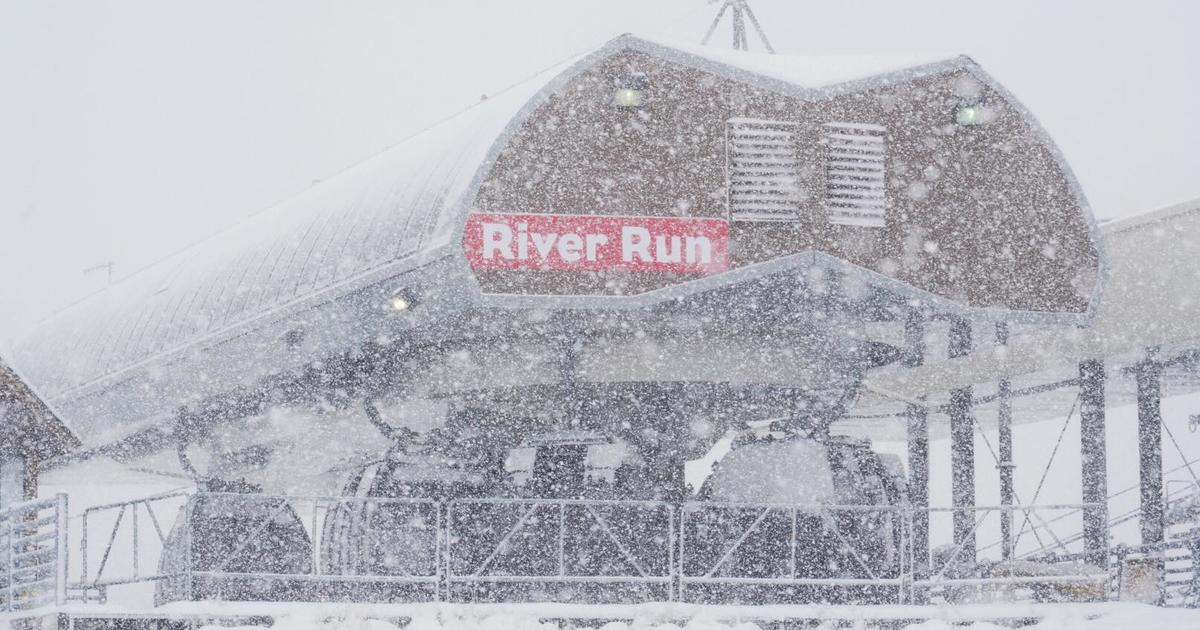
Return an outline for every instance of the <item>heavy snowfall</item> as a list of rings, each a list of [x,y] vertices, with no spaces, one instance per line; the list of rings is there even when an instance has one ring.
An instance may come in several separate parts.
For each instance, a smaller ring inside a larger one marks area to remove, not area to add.
[[[803,5],[776,0],[702,0],[400,4],[121,2],[0,6],[1,135],[0,297],[0,623],[20,627],[276,627],[284,630],[538,628],[753,630],[776,628],[1200,628],[1200,197],[1197,185],[1200,91],[1191,81],[1197,7],[1182,2],[971,5],[940,2]]]

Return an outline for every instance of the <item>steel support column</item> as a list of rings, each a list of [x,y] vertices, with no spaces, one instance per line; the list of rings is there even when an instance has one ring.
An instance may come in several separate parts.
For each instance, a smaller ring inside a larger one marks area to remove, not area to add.
[[[1084,504],[1097,504],[1083,509],[1083,531],[1085,552],[1091,564],[1103,566],[1106,561],[1108,541],[1105,388],[1106,376],[1104,363],[1100,360],[1089,360],[1079,364],[1081,435],[1080,439],[1081,457],[1081,497]]]
[[[929,440],[927,408],[923,405],[909,404],[906,409],[909,472],[908,491],[909,504],[915,509],[912,515],[912,550],[914,577],[920,580],[929,576],[929,515],[925,510],[928,506],[929,480],[928,444]],[[923,363],[925,348],[924,338],[925,330],[924,318],[920,312],[912,311],[905,322],[905,336],[906,346],[903,362],[906,367],[917,367]]]
[[[969,508],[975,505],[974,421],[972,407],[973,388],[969,385],[951,390],[949,410],[950,419],[952,480],[952,504],[954,508]],[[966,566],[973,566],[976,560],[976,538],[974,530],[975,512],[969,509],[955,509],[953,516],[953,538],[956,546],[961,546],[962,550],[958,555],[959,561]],[[951,322],[949,332],[948,355],[950,359],[961,357],[970,353],[972,345],[972,333],[970,321],[955,317]]]
[[[1014,503],[1014,492],[1013,475],[1014,467],[1012,435],[1012,401],[1011,380],[1006,376],[998,382],[997,400],[998,406],[997,416],[998,438],[998,467],[1000,483],[1000,504],[1004,507],[1011,507]],[[1001,536],[1001,553],[1003,559],[1011,559],[1013,552],[1013,538],[1012,533],[1013,511],[1002,510],[1000,514]],[[1007,322],[998,322],[996,326],[996,346],[1007,346],[1009,334]]]
[[[1140,458],[1139,470],[1141,507],[1140,524],[1142,542],[1147,545],[1164,541],[1164,508],[1162,486],[1162,427],[1160,407],[1160,385],[1161,367],[1152,355],[1138,364],[1136,372],[1138,411],[1138,443]]]

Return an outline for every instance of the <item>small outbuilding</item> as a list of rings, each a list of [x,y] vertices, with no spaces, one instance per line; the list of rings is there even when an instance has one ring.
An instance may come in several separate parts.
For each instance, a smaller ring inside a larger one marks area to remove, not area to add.
[[[0,509],[36,497],[38,472],[49,459],[63,456],[79,446],[79,442],[45,403],[0,356]]]

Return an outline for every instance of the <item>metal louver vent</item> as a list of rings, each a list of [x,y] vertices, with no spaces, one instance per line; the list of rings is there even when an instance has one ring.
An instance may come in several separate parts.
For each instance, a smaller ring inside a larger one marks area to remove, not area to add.
[[[824,140],[826,156],[826,211],[830,223],[871,227],[883,227],[886,222],[886,182],[885,161],[886,157],[885,128],[875,124],[835,122],[824,124]]]
[[[793,221],[798,219],[803,193],[798,181],[799,158],[797,154],[796,123],[746,118],[735,118],[727,121],[726,134],[729,215],[731,221]]]

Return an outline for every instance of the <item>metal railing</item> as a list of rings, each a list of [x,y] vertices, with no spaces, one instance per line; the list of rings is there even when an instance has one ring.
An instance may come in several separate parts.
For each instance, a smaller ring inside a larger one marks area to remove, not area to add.
[[[279,601],[314,600],[341,600],[370,601],[415,597],[437,599],[440,580],[439,555],[442,533],[441,506],[433,500],[376,498],[273,496],[221,493],[196,494],[187,505],[187,558],[180,561],[186,590],[159,594],[158,601],[213,598]],[[234,519],[226,511],[231,504],[244,511]],[[224,525],[205,531],[214,516]],[[230,528],[238,530],[233,543],[227,543]]]
[[[731,587],[823,587],[839,589],[856,598],[876,599],[882,595],[890,601],[906,601],[910,571],[910,519],[904,508],[895,506],[763,505],[698,502],[683,505],[680,532],[680,577],[681,597],[687,597],[688,587],[708,586],[695,594],[699,597],[719,597]]]
[[[0,511],[0,538],[3,582],[0,586],[0,610],[7,612],[25,611],[51,605],[64,603],[66,599],[67,544],[66,539],[67,498],[65,494],[59,494],[54,497],[15,505]]]
[[[153,582],[156,602],[213,598],[276,601],[727,601],[956,602],[982,598],[1028,601],[1116,598],[1124,560],[1161,552],[1167,605],[1196,605],[1196,569],[1185,543],[1159,548],[1110,549],[1106,567],[1088,567],[1082,553],[1045,528],[1031,546],[1059,539],[1062,553],[1035,562],[975,557],[966,542],[939,544],[951,530],[938,520],[969,513],[978,550],[990,550],[996,516],[1008,510],[1029,514],[1030,522],[1055,523],[1054,512],[1078,511],[1080,506],[925,508],[902,506],[780,505],[531,499],[434,500],[280,496],[212,493],[172,494],[90,508],[83,513],[79,580],[72,588],[103,598],[110,587]],[[913,523],[916,517],[931,525],[931,548],[924,558],[914,555]],[[173,504],[177,515],[166,533],[164,514]]]
[[[72,585],[86,602],[94,594],[103,601],[112,587],[154,583],[156,603],[179,600],[222,598],[236,600],[370,599],[389,596],[388,585],[420,585],[435,599],[441,578],[439,558],[443,527],[441,506],[432,500],[340,497],[308,497],[206,492],[174,493],[88,508],[82,518],[80,581]],[[139,533],[139,513],[153,525],[153,539]],[[173,507],[176,514],[169,532],[164,531],[160,515]],[[119,568],[113,568],[114,551],[126,559]],[[93,545],[96,533],[107,538],[103,546]],[[149,556],[154,568],[146,570],[144,557]],[[95,573],[89,568],[98,555]]]
[[[1141,599],[1147,603],[1173,607],[1200,607],[1200,539],[1194,538],[1186,540],[1175,540],[1162,543],[1129,546],[1121,545],[1110,549],[1110,564],[1113,568],[1109,594],[1111,599]],[[1136,590],[1136,576],[1128,575],[1137,567],[1147,568],[1153,573],[1146,598],[1129,591]]]
[[[94,597],[103,600],[107,587],[157,581],[166,577],[157,573],[157,561],[167,539],[162,518],[167,518],[167,526],[172,522],[171,512],[176,512],[188,499],[190,493],[178,491],[127,501],[110,503],[86,508],[81,515],[81,530],[79,562],[81,578],[72,586],[80,591],[80,596],[85,602]],[[98,531],[107,538],[103,548],[91,545],[92,533]],[[115,550],[118,557],[127,559],[127,566],[114,570],[110,564]],[[156,568],[147,573],[143,571],[143,558],[149,552]],[[145,538],[143,522],[148,522],[154,535],[153,539]],[[96,574],[89,575],[94,565]],[[91,555],[99,551],[98,558]]]
[[[1095,601],[1106,598],[1108,566],[1090,566],[1081,552],[1082,540],[1076,537],[1069,542],[1057,534],[1053,525],[1069,518],[1078,520],[1077,527],[1082,528],[1082,509],[1096,507],[1093,503],[1031,506],[976,506],[952,508],[924,508],[910,513],[925,513],[929,522],[935,525],[938,518],[962,519],[971,525],[956,542],[932,547],[922,575],[911,582],[914,592],[924,592],[930,599],[952,602],[985,599],[1052,601],[1066,599]],[[1002,548],[999,518],[1005,513],[1017,515],[1023,524],[1011,544],[1014,551],[1013,558],[979,557],[982,552],[998,553]],[[1055,553],[1039,562],[1021,561],[1021,534],[1027,532],[1027,549],[1053,549]],[[970,550],[970,541],[976,541],[975,551]],[[989,527],[994,530],[979,540]]]
[[[675,547],[675,510],[667,503],[646,501],[561,500],[550,499],[483,499],[449,501],[448,506],[446,562],[446,582],[451,594],[478,598],[480,585],[523,585],[523,588],[499,588],[510,597],[524,598],[533,584],[592,584],[590,596],[603,598],[599,590],[620,585],[629,595],[640,587],[658,587],[641,591],[644,598],[673,599],[673,572]],[[572,591],[582,598],[583,593],[577,588]]]

